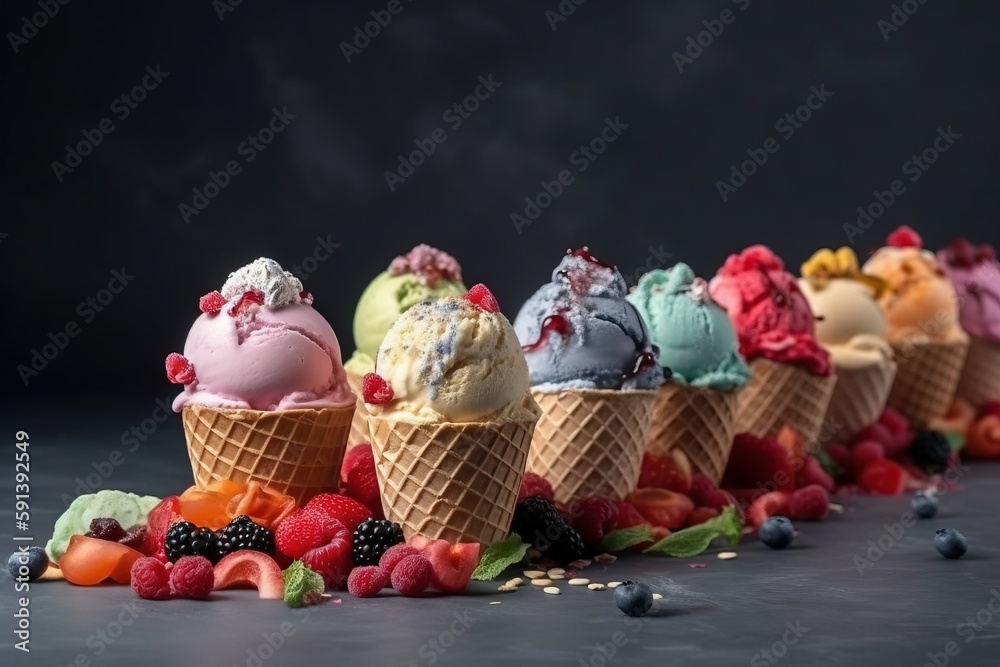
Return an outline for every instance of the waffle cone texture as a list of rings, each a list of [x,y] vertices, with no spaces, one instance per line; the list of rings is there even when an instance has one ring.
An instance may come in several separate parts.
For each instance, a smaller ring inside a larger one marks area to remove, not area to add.
[[[680,449],[691,464],[693,472],[703,474],[717,484],[720,480],[727,464],[734,437],[738,402],[738,391],[727,392],[667,382],[659,390],[653,409],[648,432],[646,450],[653,454],[665,457]]]
[[[487,423],[417,423],[372,416],[369,421],[383,508],[386,518],[401,525],[407,539],[415,535],[455,542],[478,542],[487,545],[507,537],[511,525],[535,424],[534,421]]]
[[[945,414],[956,392],[969,347],[968,338],[952,342],[924,342],[904,344],[893,344],[898,371],[887,403],[908,419],[914,428],[927,428],[932,420]]]
[[[819,440],[830,400],[836,381],[836,376],[816,376],[801,366],[779,363],[758,357],[749,363],[752,375],[748,385],[739,394],[736,433],[749,433],[758,437],[776,437],[784,424],[796,430],[808,448],[813,448]]]
[[[362,385],[362,376],[355,375],[351,373],[347,373],[347,378],[349,386],[356,396],[356,409],[354,414],[348,439],[348,447],[359,444],[366,444],[371,442],[368,419],[368,413],[364,405]]]
[[[826,435],[833,441],[843,442],[848,441],[857,433],[877,420],[884,409],[897,371],[896,362],[888,360],[860,368],[836,367],[837,378],[827,411],[825,421],[828,426]]]
[[[306,409],[279,411],[262,411],[246,409],[225,409],[194,405],[184,407],[182,418],[189,456],[195,481],[198,486],[204,486],[215,480],[230,480],[241,483],[256,481],[274,491],[292,496],[300,506],[317,493],[338,491],[340,472],[355,405],[340,408]]]
[[[528,460],[528,470],[540,475],[552,484],[556,501],[567,503],[577,498],[595,495],[623,499],[636,487],[641,471],[642,458],[654,404],[657,397],[657,391],[583,390],[568,390],[554,393],[532,392],[543,411],[535,431]]]
[[[984,403],[990,401],[1000,400],[1000,343],[991,342],[977,337],[971,337],[970,344],[963,371],[958,382],[957,395],[971,403],[974,407],[978,407]]]

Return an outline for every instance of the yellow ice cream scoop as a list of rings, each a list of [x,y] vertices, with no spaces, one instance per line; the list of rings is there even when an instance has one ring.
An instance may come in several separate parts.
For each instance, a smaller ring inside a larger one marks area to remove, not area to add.
[[[844,278],[854,280],[867,286],[872,290],[874,299],[880,298],[887,286],[887,282],[880,278],[862,272],[857,256],[851,248],[843,246],[835,250],[825,248],[818,250],[807,260],[801,265],[801,275],[811,283],[814,288],[823,289],[833,278]]]

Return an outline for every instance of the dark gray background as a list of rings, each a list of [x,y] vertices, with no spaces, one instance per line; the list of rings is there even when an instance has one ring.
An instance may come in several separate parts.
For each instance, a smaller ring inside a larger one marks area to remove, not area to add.
[[[816,247],[847,242],[842,226],[901,174],[902,163],[932,142],[940,125],[962,136],[855,245],[862,257],[900,220],[916,224],[934,249],[961,232],[981,241],[995,239],[995,85],[997,4],[928,2],[885,41],[876,21],[890,18],[892,3],[861,0],[822,3],[753,1],[745,11],[727,1],[586,2],[553,31],[544,13],[558,3],[403,2],[404,10],[348,65],[339,46],[385,2],[242,3],[220,21],[211,3],[68,3],[16,54],[4,40],[4,132],[0,253],[4,396],[37,402],[74,399],[82,393],[152,395],[168,392],[162,359],[181,347],[200,295],[219,287],[230,271],[263,254],[297,265],[326,237],[341,246],[305,280],[350,354],[352,312],[363,286],[397,254],[422,241],[450,250],[464,264],[467,281],[489,284],[509,317],[546,277],[567,247],[585,244],[630,275],[667,253],[710,275],[731,251],[765,240],[796,267]],[[569,164],[570,153],[597,135],[609,115],[630,126],[531,226],[516,234],[510,216]],[[274,106],[298,116],[202,213],[186,225],[177,207],[237,154],[238,143],[267,124]],[[775,132],[775,122],[805,101],[813,85],[835,93],[726,204],[714,184]],[[382,173],[440,125],[449,139],[393,194]],[[117,128],[60,184],[50,164],[107,116]],[[71,320],[82,331],[26,388],[15,370]],[[491,75],[503,85],[455,132],[442,122],[442,112],[474,91],[478,75]],[[681,74],[671,57],[726,8],[737,17]],[[110,103],[141,81],[146,67],[160,65],[169,75],[124,121],[114,116]],[[136,277],[90,324],[82,321],[76,306],[96,294],[121,266]],[[7,2],[0,13],[3,31],[20,30],[22,16],[39,10],[33,2]]]

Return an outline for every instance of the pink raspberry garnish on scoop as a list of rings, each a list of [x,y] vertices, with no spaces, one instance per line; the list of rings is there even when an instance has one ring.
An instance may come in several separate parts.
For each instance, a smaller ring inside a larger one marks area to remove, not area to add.
[[[170,353],[166,358],[165,364],[167,376],[170,382],[177,384],[188,385],[196,380],[195,370],[189,359],[178,353]]]
[[[465,296],[464,298],[486,312],[493,313],[499,312],[500,308],[496,299],[489,289],[484,284],[480,283],[472,287]]]
[[[246,291],[234,307],[229,310],[229,315],[235,317],[251,309],[253,305],[261,306],[264,302],[264,298],[262,293],[257,291]]]
[[[363,397],[365,402],[374,405],[383,405],[388,403],[394,398],[394,392],[392,388],[385,379],[375,373],[368,373],[363,376],[362,389]]]
[[[906,225],[901,225],[887,237],[887,245],[891,247],[898,247],[903,248],[907,247],[922,248],[923,244],[922,239],[918,233],[910,227]]]
[[[218,314],[226,303],[226,299],[217,291],[213,291],[201,297],[199,301],[199,307],[201,312],[212,315]]]

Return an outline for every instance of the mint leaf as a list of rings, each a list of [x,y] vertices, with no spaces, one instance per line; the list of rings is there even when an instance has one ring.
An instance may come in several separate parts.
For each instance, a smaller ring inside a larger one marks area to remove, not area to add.
[[[812,454],[817,460],[824,471],[833,478],[835,478],[844,472],[843,468],[834,460],[824,447],[818,446]]]
[[[686,558],[695,556],[704,552],[715,538],[725,536],[732,545],[738,543],[742,534],[742,525],[734,507],[730,505],[724,508],[720,515],[701,524],[675,532],[646,549],[643,553],[661,554],[679,558]]]
[[[323,577],[310,569],[300,560],[295,560],[282,574],[284,589],[284,601],[291,607],[300,607],[318,601],[325,589]]]
[[[607,552],[619,552],[641,543],[652,540],[655,535],[647,525],[639,525],[632,527],[626,528],[613,531],[605,535],[602,546]]]
[[[944,431],[944,435],[948,442],[952,452],[957,452],[962,450],[966,443],[966,439],[964,433],[960,431],[948,430],[950,431]]]
[[[523,542],[520,536],[516,533],[512,533],[508,538],[490,545],[483,554],[479,564],[472,575],[472,580],[485,581],[493,580],[510,566],[519,562],[524,558],[529,545]]]

